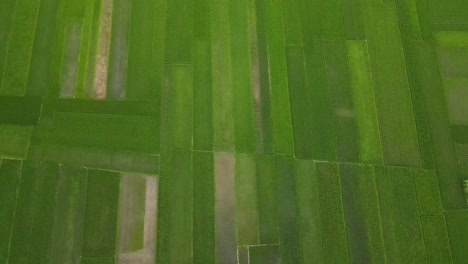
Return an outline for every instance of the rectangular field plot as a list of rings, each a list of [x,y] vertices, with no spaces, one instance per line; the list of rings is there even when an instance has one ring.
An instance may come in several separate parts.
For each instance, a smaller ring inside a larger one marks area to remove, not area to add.
[[[119,239],[118,246],[118,257],[119,263],[135,263],[150,264],[155,262],[156,238],[157,197],[157,179],[153,176],[145,176],[133,174],[124,174],[121,181],[120,190],[119,219],[119,228],[118,235]]]
[[[81,257],[111,257],[116,255],[116,243],[118,224],[119,193],[120,185],[120,173],[94,170],[88,170],[88,176],[86,206],[84,219],[83,236],[83,245],[81,253]]]
[[[17,159],[24,159],[28,152],[29,147],[32,134],[33,128],[28,126],[20,126],[0,125],[0,142],[2,142],[0,145],[0,157],[10,158]]]
[[[51,144],[68,146],[73,147],[82,147],[92,149],[99,149],[115,151],[128,151],[154,154],[158,148],[157,143],[158,142],[155,136],[156,124],[156,117],[101,114],[56,112],[54,115],[54,125],[50,132],[44,131],[50,133],[48,142]]]

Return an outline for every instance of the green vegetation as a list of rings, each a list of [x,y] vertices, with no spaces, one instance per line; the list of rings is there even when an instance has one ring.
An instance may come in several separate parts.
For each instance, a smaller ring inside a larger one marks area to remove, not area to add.
[[[21,176],[21,161],[17,161],[4,159],[1,161],[0,174],[0,198],[4,206],[0,207],[0,219],[3,219],[0,223],[0,236],[7,239],[0,240],[0,260],[3,262],[7,262],[9,253],[10,241],[15,216],[17,200],[17,191]]]
[[[34,212],[28,258],[28,263],[34,262],[39,263],[49,263],[51,259],[51,239],[55,222],[54,213],[55,215],[57,182],[59,177],[59,165],[52,163],[43,163],[40,168],[40,176],[37,189],[36,204]]]
[[[110,257],[116,254],[117,225],[119,202],[120,174],[113,172],[93,170],[89,170],[88,173],[86,203],[83,231],[83,237],[81,257]],[[94,220],[99,218],[99,221]]]
[[[465,0],[140,0],[0,0],[0,263],[161,263],[166,264],[263,263],[466,263],[468,188],[468,85],[468,5]]]
[[[22,163],[21,178],[19,185],[16,208],[16,211],[11,236],[9,252],[9,263],[17,263],[26,262],[31,238],[31,232],[33,223],[37,189],[40,176],[39,163],[27,162]]]

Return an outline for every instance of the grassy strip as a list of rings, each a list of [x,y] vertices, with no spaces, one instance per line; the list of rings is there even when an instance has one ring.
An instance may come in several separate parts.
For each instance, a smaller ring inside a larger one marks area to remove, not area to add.
[[[154,8],[153,23],[152,57],[151,86],[152,87],[151,92],[150,99],[152,99],[156,112],[156,128],[154,134],[155,139],[157,143],[157,150],[159,154],[161,143],[161,138],[162,110],[162,98],[165,80],[164,77],[164,59],[166,27],[166,0],[155,0],[153,8]]]
[[[393,216],[391,195],[391,191],[389,186],[386,167],[380,166],[374,167],[374,172],[378,197],[378,204],[380,211],[380,216],[385,249],[385,259],[387,263],[397,263],[398,259],[397,250],[397,242],[395,234],[395,225]]]
[[[193,0],[176,0],[167,2],[166,16],[166,27],[172,30],[166,30],[165,42],[166,40],[165,49],[165,62],[170,64],[174,63],[178,64],[183,63],[190,63],[192,60],[192,55],[191,50],[193,41],[194,19],[194,7],[195,5]]]
[[[49,78],[48,80],[43,80],[40,83],[48,88],[47,93],[48,97],[56,98],[59,96],[61,76],[62,74],[62,59],[65,49],[65,45],[66,29],[69,22],[69,15],[68,1],[63,0],[59,0],[57,11],[56,10],[57,15],[55,31],[55,38],[53,44],[49,44],[54,47],[53,48],[51,56]],[[43,76],[38,76],[35,78],[41,77],[45,77]],[[40,63],[39,58],[37,63]]]
[[[151,154],[156,154],[157,142],[153,136],[156,121],[154,117],[119,115],[80,113],[74,113],[56,112],[54,115],[54,127],[51,132],[48,143],[58,145],[64,145],[72,147],[84,147],[94,149],[100,149],[112,151],[130,151]]]
[[[396,1],[396,4],[399,18],[400,26],[401,31],[402,35],[407,34],[410,39],[415,40],[422,40],[421,22],[420,24],[419,19],[418,13],[416,0],[411,0],[402,2]],[[403,40],[403,45],[405,45],[405,40]]]
[[[237,1],[229,1],[229,24],[231,61],[230,59],[232,101],[233,111],[234,133],[234,146],[236,152],[245,153],[253,153],[255,150],[255,144],[253,112],[251,73],[251,64],[249,38],[248,11],[249,11],[248,0],[239,0]]]
[[[176,65],[172,66],[171,81],[171,119],[172,123],[171,127],[172,139],[172,146],[176,148],[192,149],[193,115],[193,69],[191,64],[189,65]]]
[[[315,134],[316,130],[311,119],[319,113],[313,113],[310,115],[304,115],[304,110],[310,110],[313,99],[312,91],[308,89],[305,72],[303,48],[300,46],[286,46],[286,53],[289,91],[294,140],[294,144],[295,156],[299,158],[320,158],[320,155],[316,155],[318,151],[323,150],[320,145],[321,141],[325,143],[319,136]]]
[[[292,127],[291,114],[288,86],[288,73],[285,49],[284,48],[285,40],[282,15],[283,7],[281,0],[273,0],[271,1],[265,1],[266,41],[269,70],[270,77],[269,81],[270,85],[271,115],[273,134],[273,140],[275,152],[282,154],[294,154],[294,144]]]
[[[385,262],[385,252],[377,194],[376,185],[373,170],[371,166],[360,166],[348,164],[340,164],[341,187],[343,200],[349,252],[350,252],[350,263],[381,263]]]
[[[295,152],[295,156],[299,158],[310,158],[324,160],[336,160],[336,149],[335,134],[333,124],[334,120],[332,112],[329,104],[328,89],[325,85],[318,88],[313,87],[312,75],[308,75],[305,66],[305,60],[303,48],[299,46],[287,46],[286,51],[288,70],[289,88],[293,126]],[[311,113],[310,115],[305,115],[304,111]]]
[[[421,216],[421,221],[423,229],[424,235],[424,240],[427,254],[428,258],[428,263],[448,263],[446,264],[454,263],[452,257],[450,246],[450,242],[448,236],[447,227],[445,219],[443,215],[436,215],[434,216]]]
[[[468,210],[456,210],[452,211],[445,211],[445,219],[447,224],[448,232],[452,254],[453,259],[453,263],[462,263],[466,260],[468,256],[468,252],[466,249],[466,237],[468,237],[468,228],[466,224],[468,221]]]
[[[126,98],[127,78],[128,57],[129,49],[129,37],[131,14],[131,0],[114,0],[113,3],[111,36],[109,50],[108,74],[107,95],[108,99],[122,100]],[[94,51],[92,61],[94,66],[96,58],[96,52]],[[147,21],[146,25],[151,25]],[[97,46],[93,49],[97,51]],[[92,87],[87,90],[92,91]],[[97,38],[94,42],[97,44]],[[132,67],[135,67],[134,62],[133,63]],[[138,2],[134,4],[138,6]],[[150,9],[147,5],[147,9],[150,10]],[[145,55],[149,58],[148,54]],[[136,32],[137,35],[140,32]]]
[[[233,113],[232,109],[233,101],[232,95],[231,66],[230,35],[229,20],[229,0],[214,1],[212,5],[211,28],[212,66],[213,107],[213,148],[217,151],[229,151],[234,149],[233,118]]]
[[[0,241],[0,261],[4,263],[8,263],[9,250],[15,215],[17,200],[17,192],[21,177],[21,161],[17,161],[5,159],[1,160],[0,175],[0,201],[4,204],[0,208],[0,237],[2,238]]]
[[[215,264],[215,193],[214,170],[214,163],[213,154],[208,152],[193,152],[193,193],[193,263],[198,263]]]
[[[381,140],[384,163],[388,165],[401,165],[417,167],[421,167],[421,156],[419,150],[418,140],[408,81],[408,77],[405,68],[405,63],[395,6],[393,4],[387,5],[370,0],[365,0],[363,4],[365,23],[368,40],[369,57],[372,70],[374,89]],[[380,19],[385,16],[388,19]]]
[[[0,125],[0,142],[3,142],[0,146],[0,156],[5,158],[20,159],[25,159],[27,155],[31,139],[33,128],[31,127],[20,126]]]
[[[353,105],[354,114],[356,119],[357,136],[359,144],[359,161],[369,163],[382,163],[382,158],[376,109],[372,83],[371,71],[369,63],[367,45],[365,41],[346,41],[347,49]]]
[[[299,0],[299,13],[301,20],[302,31],[304,39],[304,45],[306,46],[313,45],[313,39],[320,38],[322,37],[323,27],[322,22],[322,18],[323,14],[322,9],[323,2],[319,0]]]
[[[277,190],[275,172],[275,160],[273,156],[263,155],[256,155],[256,172],[257,192],[259,227],[259,240],[260,244],[270,244],[279,243],[278,224],[278,219]]]
[[[448,119],[447,106],[444,97],[442,82],[440,78],[437,58],[434,47],[429,43],[421,42],[416,44],[416,53],[418,74],[421,87],[425,87],[423,93],[423,98],[424,102],[427,106],[426,111],[431,139],[434,152],[434,162],[438,175],[439,186],[441,194],[442,203],[444,209],[455,209],[466,208],[466,201],[460,183],[462,176],[457,160],[457,156],[453,137]]]
[[[297,197],[299,214],[300,234],[301,237],[303,264],[322,263],[322,247],[320,222],[317,177],[313,161],[309,160],[296,160],[296,169]]]
[[[468,125],[463,125],[465,126],[459,125],[452,125],[452,130],[454,138],[454,140],[458,143],[464,144],[468,144]]]
[[[420,170],[413,170],[413,174],[417,195],[420,213],[430,215],[438,215],[442,214],[442,207],[437,179],[436,171]]]
[[[280,262],[280,258],[279,254],[280,250],[280,246],[276,245],[267,245],[265,246],[257,246],[249,247],[249,263],[252,264],[261,264],[265,263],[274,264],[279,264]],[[282,258],[280,263],[284,263]]]
[[[365,40],[365,32],[362,14],[361,0],[355,0],[351,1],[343,1],[343,15],[344,23],[345,39],[350,40]]]
[[[362,176],[358,178],[356,187],[357,191],[355,192],[362,210],[368,238],[368,243],[371,263],[380,263],[385,262],[385,257],[386,253],[385,248],[386,241],[383,240],[382,224],[382,216],[380,215],[379,208],[380,207],[378,197],[376,180],[373,167],[369,166],[364,166],[362,169]]]
[[[32,97],[28,96],[24,97],[12,96],[0,96],[0,124],[25,125],[37,125],[39,120],[40,116],[42,101],[41,97]]]
[[[94,170],[88,170],[86,205],[84,219],[83,236],[81,257],[112,257],[116,255],[116,244],[119,201],[120,179],[120,173]]]
[[[194,40],[192,53],[193,67],[193,149],[198,150],[211,151],[213,148],[213,107],[212,64],[211,31],[212,7],[210,0],[203,0],[194,5],[194,13],[197,14],[194,18]],[[198,261],[194,260],[195,264]]]
[[[194,80],[193,89],[193,148],[196,150],[212,151],[213,147],[213,111],[212,107],[213,103],[213,92],[211,74],[212,70],[211,65],[211,47],[209,41],[201,40],[196,40],[194,44],[193,53],[193,76]]]
[[[280,248],[280,253],[282,263],[302,263],[302,250],[300,242],[300,236],[296,188],[294,161],[291,156],[276,156],[275,161],[276,171],[278,207],[279,240]]]
[[[348,50],[346,45],[346,41],[339,40],[324,41],[326,52],[326,59],[328,82],[328,87],[334,113],[335,120],[336,146],[336,157],[338,161],[356,162],[359,161],[359,153],[358,134],[356,118],[354,114],[353,97],[352,92],[350,74],[347,62],[348,58]]]
[[[83,17],[83,21],[81,33],[79,54],[77,60],[76,86],[75,84],[76,91],[73,95],[77,98],[82,98],[86,97],[88,74],[94,75],[94,63],[97,40],[96,39],[96,32],[99,26],[99,21],[101,13],[101,1],[92,1],[88,0],[85,4],[85,8]]]
[[[259,217],[257,197],[258,198],[256,176],[256,163],[254,155],[246,154],[236,154],[235,170],[236,214],[237,246],[245,246],[259,244]]]
[[[157,235],[157,239],[155,251],[156,253],[156,263],[170,263],[170,240],[171,234],[170,230],[171,222],[170,214],[171,204],[170,189],[172,165],[171,134],[170,109],[170,95],[171,91],[169,82],[165,82],[162,90],[161,101],[161,114],[160,137],[161,135],[160,146],[161,154],[158,184]],[[169,76],[170,73],[169,66],[165,66],[165,75],[164,79],[170,79]]]
[[[7,95],[18,95],[20,96],[25,94],[30,66],[33,45],[40,1],[38,0],[18,0],[15,10],[15,15],[9,42],[8,51],[5,62],[5,67],[1,84],[0,93]]]
[[[121,176],[120,193],[119,216],[119,234],[118,236],[119,242],[118,246],[119,254],[132,253],[144,249],[145,217],[145,211],[147,180],[144,176],[129,174],[125,174]]]
[[[343,204],[340,192],[340,178],[338,164],[320,162],[315,163],[317,176],[317,181],[319,197],[319,206],[321,233],[322,249],[322,257],[323,263],[349,263],[348,254],[347,239],[343,211]]]
[[[44,144],[38,142],[30,146],[27,159],[29,160],[55,162],[72,166],[81,167],[85,167],[99,169],[117,171],[121,171],[154,175],[158,173],[159,169],[159,155],[129,152],[96,150],[84,148],[73,148],[65,146]]]
[[[342,4],[342,0],[329,0],[331,1],[322,2],[321,9],[321,15],[322,37],[325,39],[341,39],[345,36],[344,17]]]
[[[170,220],[170,236],[169,245],[170,261],[166,263],[193,263],[193,258],[192,254],[193,250],[193,183],[192,154],[190,150],[185,150],[175,149],[172,153],[172,164],[170,184],[170,210],[169,214]]]
[[[344,218],[347,232],[346,237],[348,242],[349,258],[349,263],[371,263],[370,254],[371,252],[368,241],[370,240],[367,231],[364,213],[365,208],[360,199],[360,192],[366,191],[359,188],[359,184],[362,177],[362,169],[359,165],[351,164],[339,164],[340,176],[340,184],[343,202]]]
[[[453,17],[466,15],[468,11],[468,8],[465,1],[463,0],[448,0],[444,2],[443,3],[438,1],[428,1],[429,5],[429,11],[431,15],[436,17],[439,16],[455,16]]]
[[[40,1],[39,13],[37,22],[35,38],[32,51],[27,89],[26,93],[29,95],[33,95],[42,96],[47,95],[52,59],[53,55],[54,38],[57,26],[57,15],[59,3],[59,0],[52,0],[50,1]]]
[[[132,1],[129,39],[127,81],[127,88],[126,97],[130,99],[147,99],[151,97],[153,86],[152,88],[151,82],[152,68],[147,66],[152,64],[152,56],[148,55],[152,53],[153,37],[153,22],[154,8],[151,6],[155,3],[151,0],[145,0],[141,1]],[[177,32],[178,28],[175,27],[172,29]]]
[[[439,46],[446,47],[464,47],[468,46],[468,32],[462,31],[438,31],[434,32],[434,39],[435,43]]]
[[[266,13],[264,0],[250,0],[249,4],[251,7],[249,17],[251,40],[252,72],[254,95],[254,108],[262,122],[256,121],[259,128],[256,132],[256,141],[257,153],[266,154],[273,154],[273,131],[272,124],[270,94],[269,71],[267,48],[266,23]],[[255,85],[260,86],[258,94],[255,91]],[[258,75],[258,80],[255,75],[256,71]]]
[[[60,173],[57,186],[56,197],[56,204],[54,226],[53,226],[50,262],[53,263],[78,263],[80,259],[82,245],[83,225],[86,201],[87,170],[82,168],[70,167],[61,165],[59,169]]]
[[[58,164],[50,163],[43,163],[40,169],[40,176],[38,185],[36,202],[33,219],[33,224],[31,234],[31,238],[28,257],[28,263],[50,263],[51,257],[52,232],[55,224],[54,220],[54,216],[56,204],[56,191],[59,172],[59,168]]]
[[[30,236],[33,223],[34,210],[36,203],[37,184],[40,176],[39,164],[31,162],[24,162],[22,166],[21,178],[19,186],[15,217],[13,225],[12,233],[9,251],[9,263],[19,263],[27,261],[27,257],[31,238]]]
[[[159,111],[153,102],[151,102],[144,100],[129,100],[121,101],[101,100],[79,99],[59,99],[56,103],[55,110],[58,112],[69,112],[88,113],[103,114],[126,115],[149,116],[157,116]]]
[[[0,4],[0,63],[0,84],[2,83],[3,77],[3,73],[5,69],[5,63],[10,40],[12,26],[15,13],[15,8],[17,0],[13,0],[11,1],[2,1]]]
[[[397,10],[400,24],[401,40],[405,57],[406,67],[412,102],[416,127],[418,134],[419,147],[421,155],[422,167],[428,169],[434,169],[433,153],[425,108],[431,106],[425,105],[424,100],[421,100],[424,87],[418,82],[418,66],[415,54],[415,48],[414,41],[422,40],[422,35],[416,9],[416,5],[414,0],[408,1],[400,1],[396,2]]]
[[[283,19],[285,39],[285,45],[302,45],[303,41],[302,38],[301,17],[298,15],[300,11],[299,4],[298,0],[283,0]]]
[[[419,217],[419,212],[415,187],[411,170],[406,168],[397,168],[389,167],[387,173],[390,195],[392,203],[392,214],[394,225],[397,244],[397,254],[399,261],[407,261],[410,263],[421,263],[425,262],[427,257],[425,249],[421,224]]]
[[[416,0],[416,5],[418,17],[420,25],[422,39],[426,41],[431,39],[432,37],[431,20],[428,7],[429,7],[428,2],[428,0]]]

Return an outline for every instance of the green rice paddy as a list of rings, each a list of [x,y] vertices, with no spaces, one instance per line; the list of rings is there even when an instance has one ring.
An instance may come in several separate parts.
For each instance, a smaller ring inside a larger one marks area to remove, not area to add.
[[[150,264],[292,264],[401,263],[460,264],[468,262],[468,2],[462,0],[24,0],[0,0],[0,264]]]

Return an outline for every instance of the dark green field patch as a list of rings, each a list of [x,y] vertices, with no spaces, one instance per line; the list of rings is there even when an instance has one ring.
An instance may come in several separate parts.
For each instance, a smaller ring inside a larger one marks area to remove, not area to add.
[[[443,215],[439,215],[435,216],[421,216],[421,223],[423,228],[425,245],[428,259],[428,263],[448,263],[446,264],[454,263],[452,257],[448,235],[446,222]]]
[[[193,152],[193,229],[193,263],[198,263],[215,264],[215,193],[214,170],[214,161],[213,154],[208,152]]]
[[[455,210],[453,211],[446,211],[445,214],[450,242],[452,253],[453,259],[453,263],[463,263],[468,257],[468,253],[466,245],[466,237],[468,237],[468,228],[466,224],[468,221],[468,210]]]
[[[39,10],[34,43],[32,50],[26,94],[38,96],[43,95],[47,95],[50,76],[51,66],[54,48],[54,38],[57,26],[57,17],[59,2],[59,0],[53,0],[49,1],[40,1],[40,5]]]
[[[297,192],[298,215],[303,259],[304,264],[321,263],[323,254],[322,250],[319,201],[317,175],[313,160],[296,160],[295,163],[296,174]]]
[[[442,214],[442,207],[436,173],[432,171],[422,170],[413,170],[413,174],[416,191],[418,200],[419,210],[421,214],[431,215]]]
[[[0,91],[1,95],[15,95],[20,96],[25,94],[29,71],[29,67],[32,51],[39,7],[40,0],[17,0],[14,19],[10,39]]]
[[[120,174],[113,172],[93,170],[88,171],[87,193],[83,232],[83,241],[81,255],[83,257],[108,257],[115,256],[116,252],[117,225],[118,217],[119,196],[120,182]]]
[[[280,256],[283,263],[292,264],[302,262],[302,251],[300,243],[300,232],[298,224],[298,215],[296,187],[294,161],[291,156],[276,156],[275,161],[278,198],[278,211],[279,215],[278,220],[279,228]]]
[[[56,112],[54,115],[54,122],[53,129],[49,132],[44,130],[45,134],[50,133],[47,142],[51,144],[68,146],[73,147],[84,147],[92,149],[98,149],[114,151],[127,151],[156,154],[158,148],[154,133],[156,126],[156,118],[147,116],[114,115],[106,114],[76,113],[64,112]]]
[[[52,241],[51,239],[55,222],[56,193],[59,174],[59,165],[54,163],[42,163],[40,170],[40,175],[37,192],[35,211],[34,209],[33,224],[31,234],[31,238],[28,257],[28,263],[50,263],[51,257],[51,247]]]
[[[65,166],[61,165],[59,168],[59,176],[56,193],[56,205],[52,235],[50,263],[78,263],[81,255],[83,228],[86,201],[87,179],[87,170],[83,168]]]
[[[278,214],[277,183],[275,171],[275,160],[274,156],[262,155],[257,155],[256,158],[257,195],[259,220],[259,242],[262,244],[271,244],[279,242],[278,231]]]
[[[6,96],[0,96],[0,124],[21,125],[37,125],[39,120],[40,116],[42,101],[41,97],[29,97]]]
[[[260,246],[257,246],[249,247],[249,263],[252,264],[262,264],[266,263],[271,264],[275,264],[284,263],[282,258],[280,261],[279,251],[280,253],[280,246],[276,245],[264,245]]]
[[[21,161],[17,161],[5,159],[1,160],[0,175],[0,200],[4,206],[0,206],[0,237],[3,239],[0,239],[0,261],[6,263],[8,262],[9,249],[15,215],[17,200],[17,191],[21,176]]]
[[[40,164],[31,162],[23,162],[21,173],[21,179],[18,192],[17,205],[13,226],[9,252],[9,263],[19,263],[23,260],[27,260],[30,242],[31,236],[30,238],[33,222],[36,202],[37,184],[40,177]]]

